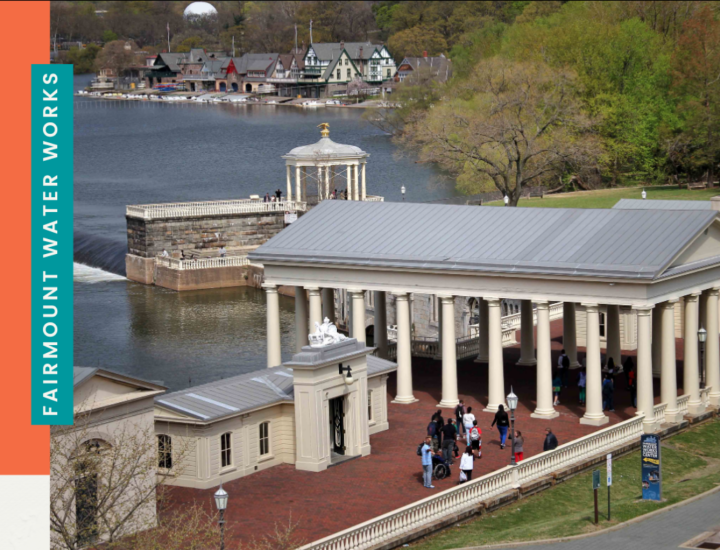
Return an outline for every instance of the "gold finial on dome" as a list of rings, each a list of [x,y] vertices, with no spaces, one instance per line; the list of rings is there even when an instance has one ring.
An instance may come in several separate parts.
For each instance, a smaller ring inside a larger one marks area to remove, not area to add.
[[[329,137],[329,123],[324,122],[317,126],[321,129],[321,137],[325,138]]]

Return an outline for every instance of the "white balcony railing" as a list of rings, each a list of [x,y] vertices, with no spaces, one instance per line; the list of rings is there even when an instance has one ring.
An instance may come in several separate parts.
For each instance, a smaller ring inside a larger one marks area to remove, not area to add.
[[[236,214],[293,211],[306,211],[306,203],[295,201],[265,202],[248,199],[233,200],[159,204],[137,205],[129,205],[126,209],[126,216],[148,220],[166,218],[176,218]]]
[[[654,406],[654,412],[655,422],[661,424],[665,422],[665,412],[667,408],[667,403],[661,403]]]
[[[584,461],[591,457],[604,454],[615,448],[637,440],[642,433],[643,415],[631,419],[560,446],[555,449],[524,460],[514,467],[508,466],[489,474],[449,489],[304,546],[298,550],[363,550],[394,541],[422,526],[472,510],[482,502],[512,490],[520,485]]]
[[[701,402],[707,407],[710,403],[709,394],[710,394],[712,390],[712,386],[708,386],[700,390],[700,392]]]
[[[181,259],[158,256],[156,260],[157,265],[176,270],[193,270],[211,268],[245,266],[250,264],[247,256],[232,256],[208,258],[188,259]]]
[[[690,398],[690,394],[686,394],[677,398],[678,411],[679,410],[684,415],[688,413],[688,403]]]
[[[384,202],[384,196],[366,195],[365,199],[365,202]]]

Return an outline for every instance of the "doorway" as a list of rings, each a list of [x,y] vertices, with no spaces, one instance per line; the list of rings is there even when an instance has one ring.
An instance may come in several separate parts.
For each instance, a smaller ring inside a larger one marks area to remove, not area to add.
[[[345,416],[345,399],[343,395],[329,400],[330,415],[330,426],[331,448],[331,452],[338,455],[345,455],[346,446],[345,445],[345,424],[344,420]]]

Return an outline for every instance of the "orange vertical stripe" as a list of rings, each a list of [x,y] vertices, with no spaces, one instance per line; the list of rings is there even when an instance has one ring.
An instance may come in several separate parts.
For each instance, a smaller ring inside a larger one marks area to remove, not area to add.
[[[49,64],[50,42],[50,2],[0,1],[0,41],[5,52],[13,52],[0,88],[0,119],[2,123],[2,190],[3,206],[0,215],[0,242],[4,243],[0,263],[0,333],[1,337],[0,376],[2,391],[0,398],[0,417],[3,423],[4,441],[0,455],[0,475],[48,475],[50,470],[49,461],[49,427],[30,425],[30,403],[31,368],[30,359],[30,205],[31,201],[30,138],[31,99],[30,92],[31,64]]]

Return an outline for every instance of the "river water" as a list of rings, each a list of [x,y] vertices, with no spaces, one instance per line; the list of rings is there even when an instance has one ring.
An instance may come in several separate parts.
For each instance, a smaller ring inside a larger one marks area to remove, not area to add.
[[[169,105],[153,102],[129,102],[76,97],[75,102],[75,210],[76,258],[85,264],[75,263],[75,365],[103,367],[162,383],[174,390],[231,376],[265,367],[265,295],[256,289],[236,288],[177,293],[169,290],[133,283],[111,272],[125,261],[125,205],[130,204],[240,198],[285,188],[285,166],[281,156],[296,146],[314,143],[319,137],[318,123],[329,122],[333,141],[357,145],[370,154],[367,166],[368,194],[383,195],[387,201],[401,200],[400,186],[407,187],[406,200],[425,201],[455,195],[451,185],[433,168],[399,155],[390,138],[361,119],[362,110],[327,108],[312,110],[278,106],[242,105]],[[294,337],[293,300],[280,297],[283,359],[291,357]],[[76,90],[85,86],[91,77],[76,76]]]

